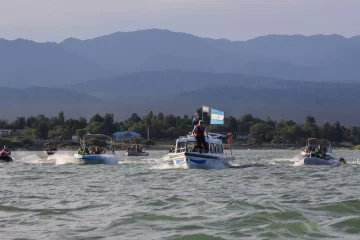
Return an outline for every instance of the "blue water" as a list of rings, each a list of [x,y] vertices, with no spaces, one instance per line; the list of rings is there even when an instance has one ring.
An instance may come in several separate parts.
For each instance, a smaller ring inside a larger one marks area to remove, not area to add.
[[[360,151],[336,151],[337,155],[345,158],[349,164],[342,166],[303,166],[297,157],[298,151],[280,150],[243,150],[234,152],[237,158],[235,164],[244,164],[254,162],[261,163],[266,166],[241,169],[209,170],[179,169],[161,160],[166,151],[151,151],[151,157],[125,157],[122,152],[118,153],[119,165],[115,166],[97,165],[79,165],[75,163],[71,152],[60,152],[48,158],[41,152],[13,152],[15,163],[0,163],[0,239],[194,239],[360,239],[360,174],[356,159],[360,159]]]

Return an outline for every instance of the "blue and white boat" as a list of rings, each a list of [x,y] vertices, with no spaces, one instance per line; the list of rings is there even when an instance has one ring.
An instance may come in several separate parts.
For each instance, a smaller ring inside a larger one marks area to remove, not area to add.
[[[116,157],[114,152],[114,148],[112,146],[112,138],[109,136],[101,134],[86,134],[83,139],[80,139],[80,143],[83,149],[87,149],[88,147],[86,141],[86,140],[95,139],[101,143],[100,139],[102,139],[107,146],[100,154],[96,154],[89,152],[91,153],[80,155],[82,154],[75,153],[74,155],[75,159],[79,161],[80,164],[98,164],[113,165],[117,165],[118,161]],[[106,152],[108,151],[109,153]]]
[[[304,157],[304,165],[333,165],[346,163],[345,159],[341,157],[336,156],[332,151],[331,142],[327,140],[323,139],[309,138],[311,139],[307,139],[305,149],[301,152],[301,156]],[[326,153],[324,157],[323,158],[317,157],[310,157],[310,153],[313,149],[317,149],[318,145],[322,145],[323,148],[326,148]]]
[[[171,161],[176,167],[191,168],[214,169],[221,169],[231,167],[231,161],[236,159],[232,155],[228,156],[224,152],[222,140],[218,139],[214,139],[210,137],[206,138],[206,142],[208,146],[209,151],[201,153],[196,147],[197,145],[196,139],[191,135],[187,135],[189,136],[181,137],[176,141],[175,149],[169,153],[164,156],[164,160]]]

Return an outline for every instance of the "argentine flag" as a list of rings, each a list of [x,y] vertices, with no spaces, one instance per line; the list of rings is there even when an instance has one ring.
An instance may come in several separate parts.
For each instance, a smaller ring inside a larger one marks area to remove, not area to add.
[[[224,124],[224,113],[225,112],[221,111],[215,109],[211,109],[211,124]]]

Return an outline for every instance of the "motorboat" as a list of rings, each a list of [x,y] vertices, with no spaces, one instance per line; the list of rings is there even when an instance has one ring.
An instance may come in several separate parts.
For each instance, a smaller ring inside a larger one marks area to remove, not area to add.
[[[0,156],[0,163],[10,162],[14,162],[13,161],[12,157],[7,155],[8,156],[3,155],[5,156]]]
[[[140,149],[137,145],[136,146],[130,147],[128,147],[125,151],[125,155],[128,156],[149,156],[149,153],[144,150],[146,149],[142,148]]]
[[[117,165],[118,163],[117,159],[114,155],[106,154],[101,154],[97,155],[93,154],[81,155],[76,153],[74,156],[77,160],[79,160],[81,164],[98,164],[113,165]]]
[[[118,161],[115,155],[113,146],[112,145],[112,138],[109,136],[101,134],[86,134],[81,140],[80,138],[80,143],[81,147],[85,150],[84,154],[75,153],[74,156],[76,160],[80,161],[81,164],[98,164],[113,165],[117,165]],[[87,145],[90,141],[91,139],[96,140],[96,143],[101,143],[100,139],[104,142],[101,142],[106,145],[105,149],[102,150],[100,154],[95,154],[90,152],[86,153],[88,150],[88,145]],[[108,152],[109,150],[109,153],[106,152],[106,148]]]
[[[47,155],[54,155],[56,151],[55,149],[55,151],[51,149],[48,149],[43,152]]]
[[[125,150],[125,155],[128,156],[149,156],[149,153],[144,151],[137,151]]]
[[[54,155],[56,153],[57,149],[57,148],[52,145],[54,144],[48,144],[46,149],[44,151],[45,154],[48,155]]]
[[[311,139],[307,139],[305,147],[301,153],[301,156],[304,157],[304,165],[332,165],[346,163],[345,159],[341,157],[336,156],[332,151],[331,142],[325,139],[309,138]],[[326,148],[326,152],[325,156],[319,157],[320,156],[310,157],[311,150],[313,149],[317,149],[320,144],[325,150]]]
[[[166,161],[171,161],[174,165],[178,167],[191,168],[216,169],[221,169],[231,167],[231,161],[236,159],[230,154],[229,156],[224,153],[224,150],[222,140],[218,139],[214,139],[209,135],[205,140],[209,150],[205,152],[200,151],[197,147],[197,142],[193,135],[187,135],[189,136],[184,136],[177,139],[174,150],[165,155],[163,159]]]

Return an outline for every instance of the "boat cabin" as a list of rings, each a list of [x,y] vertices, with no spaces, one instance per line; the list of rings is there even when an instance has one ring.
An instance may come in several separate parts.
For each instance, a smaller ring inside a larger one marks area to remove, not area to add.
[[[176,153],[191,152],[199,152],[199,150],[195,147],[197,146],[197,142],[195,138],[191,136],[192,137],[188,136],[189,137],[181,137],[177,139],[175,148],[174,152]],[[214,154],[224,154],[224,152],[222,140],[218,139],[213,139],[210,137],[205,139],[205,140],[208,145],[209,153]]]
[[[311,138],[306,140],[306,149],[304,150],[306,153],[306,150],[309,151],[314,148],[317,149],[318,145],[321,144],[323,148],[326,148],[326,150],[328,153],[332,153],[331,144],[331,142],[325,139],[321,139]]]

